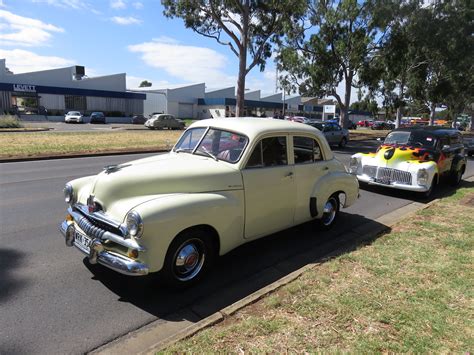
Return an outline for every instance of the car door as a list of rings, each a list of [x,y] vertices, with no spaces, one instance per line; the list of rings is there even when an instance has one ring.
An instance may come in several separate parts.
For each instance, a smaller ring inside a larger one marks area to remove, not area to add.
[[[245,226],[244,239],[254,239],[292,226],[294,222],[295,194],[296,188],[294,180],[294,167],[288,164],[288,135],[283,135],[264,137],[255,145],[242,173],[245,192]]]
[[[332,128],[333,136],[333,143],[335,144],[339,144],[341,141],[343,136],[343,132],[341,127],[337,124],[333,124],[335,123],[331,124]]]
[[[334,144],[335,140],[334,142],[333,129],[332,124],[328,123],[327,122],[324,126],[323,132],[327,140],[330,145]]]
[[[438,144],[439,144],[438,148],[440,151],[440,155],[438,161],[438,170],[440,175],[448,173],[450,171],[454,155],[453,149],[450,145],[450,141],[448,136],[440,136]]]
[[[328,173],[328,163],[324,158],[320,143],[315,137],[305,136],[292,136],[292,144],[294,167],[294,177],[296,188],[296,201],[294,223],[297,224],[307,221],[313,218],[311,214],[311,202],[310,198],[313,197],[313,191],[315,186],[320,179]]]

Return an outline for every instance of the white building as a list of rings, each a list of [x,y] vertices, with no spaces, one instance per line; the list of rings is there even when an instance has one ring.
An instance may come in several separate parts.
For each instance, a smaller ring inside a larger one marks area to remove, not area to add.
[[[145,95],[137,93],[131,93],[126,90],[126,74],[124,73],[90,78],[85,75],[85,69],[82,65],[27,73],[15,74],[7,69],[5,59],[0,59],[0,114],[4,112],[11,112],[23,114],[48,112],[48,114],[55,114],[62,115],[65,111],[74,110],[84,112],[101,111],[106,113],[115,113],[115,115],[124,115],[141,114],[143,110],[143,103]]]

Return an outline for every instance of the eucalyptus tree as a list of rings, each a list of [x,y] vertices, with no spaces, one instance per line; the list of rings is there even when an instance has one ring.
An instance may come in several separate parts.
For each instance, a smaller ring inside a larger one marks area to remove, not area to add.
[[[331,96],[337,100],[341,112],[340,119],[340,124],[346,128],[348,121],[348,111],[351,100],[351,92],[353,87],[358,88],[362,86],[360,75],[363,68],[373,57],[385,40],[391,18],[390,9],[393,3],[384,1],[370,0],[361,2],[356,0],[318,0],[320,1],[309,1],[305,17],[299,22],[299,27],[288,33],[281,45],[281,49],[278,58],[280,71],[284,73],[281,78],[284,83],[293,85],[303,95],[322,97]],[[343,95],[338,94],[337,87],[343,85]]]
[[[227,46],[238,58],[239,62],[238,74],[236,116],[238,117],[243,114],[244,106],[245,82],[246,76],[256,65],[263,72],[266,61],[272,54],[272,44],[290,28],[297,18],[304,12],[306,1],[302,0],[187,0],[162,0],[165,16],[172,18],[179,18],[183,19],[185,27],[190,29],[203,36],[213,39],[223,46]]]

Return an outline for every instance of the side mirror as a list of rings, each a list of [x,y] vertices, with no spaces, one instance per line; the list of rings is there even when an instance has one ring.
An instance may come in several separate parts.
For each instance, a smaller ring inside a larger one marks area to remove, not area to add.
[[[448,151],[448,149],[449,151],[451,147],[450,146],[450,145],[443,145],[442,150],[444,152]]]
[[[382,138],[378,137],[380,138],[376,138],[377,141],[381,143],[382,142]]]

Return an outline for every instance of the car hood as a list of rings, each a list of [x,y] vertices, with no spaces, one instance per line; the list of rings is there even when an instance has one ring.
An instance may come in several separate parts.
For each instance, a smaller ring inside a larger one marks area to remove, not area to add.
[[[123,215],[125,204],[127,210],[132,208],[138,204],[157,198],[165,194],[206,192],[242,189],[242,180],[240,172],[229,164],[222,161],[216,161],[210,158],[186,153],[169,153],[113,166],[106,167],[104,171],[97,175],[91,189],[90,194],[94,195],[96,201],[103,207],[107,213]]]
[[[404,170],[408,171],[410,163],[417,164],[421,162],[435,161],[439,159],[439,154],[437,154],[432,150],[424,148],[405,145],[387,145],[385,144],[380,146],[375,153],[363,154],[365,156],[372,158],[378,167],[379,166]]]

